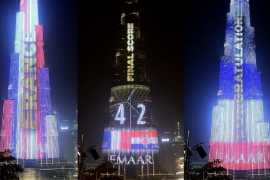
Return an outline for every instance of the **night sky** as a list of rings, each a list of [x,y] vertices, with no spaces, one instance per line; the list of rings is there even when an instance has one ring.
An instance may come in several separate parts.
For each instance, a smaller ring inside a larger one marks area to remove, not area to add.
[[[77,30],[78,26],[77,19],[77,12],[73,0],[65,0],[65,4],[64,7],[62,1],[48,0],[39,0],[39,8],[40,24],[44,25],[45,51],[45,62],[50,71],[50,79],[53,108],[55,109],[60,120],[74,120],[76,116],[77,100],[77,60]],[[10,55],[14,49],[14,39],[15,35],[16,13],[19,9],[19,0],[1,0],[0,3],[0,85],[0,98],[4,100],[7,96],[7,90],[8,86]]]

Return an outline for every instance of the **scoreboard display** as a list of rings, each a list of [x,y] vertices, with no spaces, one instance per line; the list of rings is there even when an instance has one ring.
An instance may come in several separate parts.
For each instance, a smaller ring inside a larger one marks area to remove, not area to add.
[[[110,123],[109,128],[104,129],[103,144],[103,152],[110,153],[136,153],[134,154],[150,153],[158,151],[158,134],[157,129],[153,128],[153,124],[151,114],[151,103],[150,88],[143,85],[139,85],[129,84],[127,85],[116,86],[111,89],[110,106]]]
[[[152,124],[151,119],[151,107],[150,90],[147,86],[141,85],[123,85],[117,86],[112,88],[111,92],[110,105],[110,118],[111,122],[110,126],[116,127],[127,128],[139,128],[148,127]]]

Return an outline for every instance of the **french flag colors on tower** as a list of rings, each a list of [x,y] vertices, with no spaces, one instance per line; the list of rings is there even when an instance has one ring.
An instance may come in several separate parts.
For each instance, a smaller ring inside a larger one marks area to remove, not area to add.
[[[158,149],[158,135],[157,130],[151,129],[152,128],[140,129],[122,129],[112,128],[108,128],[104,130],[103,145],[103,151],[106,152],[139,152],[137,153],[146,152],[150,152],[157,151]]]
[[[59,158],[58,132],[57,125],[57,120],[52,108],[49,75],[49,69],[45,65],[44,43],[43,26],[39,24],[38,0],[20,0],[20,9],[16,15],[16,26],[14,47],[14,51],[11,56],[10,63],[10,70],[8,90],[8,97],[4,100],[3,113],[0,131],[0,151],[11,150],[17,159],[28,160],[32,160]]]
[[[270,130],[269,121],[264,116],[263,93],[262,94],[261,75],[257,68],[256,63],[255,41],[254,28],[251,26],[249,4],[249,0],[231,0],[231,4],[230,11],[227,15],[227,26],[225,40],[225,48],[224,55],[221,60],[220,71],[220,79],[217,105],[213,108],[212,121],[212,126],[210,143],[209,160],[213,160],[217,159],[221,160],[223,167],[230,170],[241,171],[265,170],[270,168]]]

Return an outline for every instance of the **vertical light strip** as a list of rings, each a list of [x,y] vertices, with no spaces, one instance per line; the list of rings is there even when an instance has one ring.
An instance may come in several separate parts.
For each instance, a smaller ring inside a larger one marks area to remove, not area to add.
[[[29,153],[30,157],[29,155],[30,159],[33,159],[33,137],[34,135],[31,129],[30,134],[30,155]]]
[[[24,37],[26,33],[25,32],[24,23],[25,25],[25,13],[21,12],[21,17],[22,23],[20,28],[22,29],[22,39],[20,39],[21,43],[22,43],[21,45],[19,59],[19,71],[18,90],[18,102],[17,113],[18,111],[17,118],[18,119],[17,121],[19,125],[18,128],[18,135],[21,137],[17,138],[22,140],[20,141],[19,142],[19,148],[18,146],[20,156],[22,157],[22,150],[23,152],[22,146],[23,144],[22,137],[24,134],[24,133],[21,128],[21,124],[23,119],[24,114],[23,109],[23,87],[24,69],[24,56],[23,58],[24,50]]]
[[[23,31],[22,30],[23,23],[22,18],[22,14],[20,11],[16,16],[16,27],[15,44],[15,53],[20,53],[22,46],[21,48],[21,43]],[[16,111],[17,117],[16,115],[17,121],[17,126],[16,131],[17,131],[16,135],[17,137],[15,138],[19,140],[17,141],[16,142],[16,156],[19,155],[18,146],[18,142],[20,142],[18,134],[19,130],[19,123],[18,118],[20,114],[19,113],[19,94],[17,94],[18,98],[17,97]],[[19,70],[18,75],[18,89],[19,91],[20,79],[20,55],[19,57],[18,67],[19,65],[18,72]]]
[[[28,57],[29,62],[28,65],[29,69],[28,70],[29,75],[27,79],[29,80],[28,85],[28,89],[29,107],[30,111],[29,112],[29,127],[28,132],[30,137],[30,141],[32,141],[32,139],[33,123],[33,115],[34,111],[33,106],[33,101],[32,90],[33,92],[32,80],[33,78],[31,73],[30,75],[32,68],[33,60],[33,56],[31,56],[31,50],[29,50],[28,53],[29,54]],[[32,21],[33,16],[32,11],[33,11],[32,6],[32,0],[28,0],[28,6],[29,14],[28,18],[29,24],[29,29],[28,33],[29,39],[29,43],[32,43],[34,39],[33,36],[34,36],[33,27],[33,19]],[[33,142],[29,142],[29,146],[31,147],[31,143]],[[30,157],[31,155],[31,151],[29,155]]]

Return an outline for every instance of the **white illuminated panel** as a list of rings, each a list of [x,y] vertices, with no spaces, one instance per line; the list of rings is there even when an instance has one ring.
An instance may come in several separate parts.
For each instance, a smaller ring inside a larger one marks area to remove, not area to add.
[[[162,137],[161,142],[170,142],[170,139],[168,138],[163,138]]]
[[[56,117],[53,115],[47,115],[46,118],[46,126],[45,126],[47,138],[46,139],[47,141],[45,145],[46,150],[47,154],[47,158],[54,158],[59,157],[59,150],[58,139],[57,124]]]
[[[63,130],[69,130],[69,127],[67,126],[61,126],[60,129]]]

